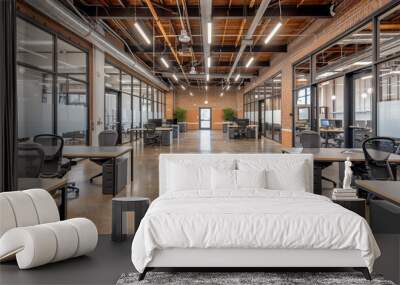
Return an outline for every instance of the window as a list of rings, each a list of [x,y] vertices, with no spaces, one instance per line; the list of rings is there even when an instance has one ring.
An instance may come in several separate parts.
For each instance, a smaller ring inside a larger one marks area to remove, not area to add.
[[[87,140],[88,125],[87,70],[87,52],[80,49],[48,32],[44,31],[22,19],[17,18],[17,70],[18,74],[17,89],[19,138],[30,138],[36,135],[46,133],[62,135],[65,144],[85,144]]]
[[[382,15],[378,20],[379,22],[379,45],[380,57],[382,58],[394,55],[400,54],[400,6],[396,6],[395,8]]]
[[[311,70],[311,60],[307,59],[298,64],[294,67],[295,81],[295,85],[294,83],[295,88],[299,88],[310,84],[311,82],[311,76],[310,78]]]
[[[29,23],[24,20],[17,18],[17,62],[26,64],[39,69],[51,71],[54,71],[53,65],[54,45],[54,38],[51,34],[44,31]]]
[[[104,67],[105,73],[105,85],[107,88],[111,88],[115,90],[120,90],[121,88],[121,83],[120,70],[111,65],[106,63]]]
[[[396,138],[400,137],[400,88],[400,64],[398,59],[378,65],[379,82],[377,114],[378,112],[377,132],[379,136],[387,136]]]
[[[17,86],[18,120],[18,138],[30,138],[38,134],[53,133],[54,124],[53,119],[53,75],[25,67],[19,66],[17,69]]]
[[[295,146],[300,146],[300,133],[305,130],[311,130],[311,87],[305,87],[295,91],[296,100],[295,105]]]
[[[322,80],[341,73],[345,71],[353,70],[362,68],[372,64],[372,50],[373,40],[372,23],[368,23],[356,31],[345,37],[339,40],[334,44],[315,55],[316,75],[315,80]]]
[[[336,120],[342,121],[335,125],[341,125],[340,128],[344,125],[342,124],[344,117],[344,77],[340,77],[335,79],[323,82],[318,85],[318,99],[320,114],[319,112],[320,123],[320,128],[321,126],[321,119]],[[330,126],[334,126],[333,122]]]

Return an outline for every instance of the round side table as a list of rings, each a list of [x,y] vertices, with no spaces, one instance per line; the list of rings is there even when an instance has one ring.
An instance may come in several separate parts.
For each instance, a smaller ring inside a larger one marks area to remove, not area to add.
[[[112,241],[122,241],[127,237],[123,233],[123,229],[125,225],[123,212],[127,212],[132,211],[135,213],[135,231],[138,229],[140,222],[144,216],[150,204],[150,199],[143,197],[117,197],[112,199]]]

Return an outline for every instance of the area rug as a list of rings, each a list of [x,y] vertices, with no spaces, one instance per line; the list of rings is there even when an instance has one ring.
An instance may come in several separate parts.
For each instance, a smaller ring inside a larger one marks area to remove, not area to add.
[[[196,284],[229,285],[263,284],[270,285],[314,284],[335,285],[356,285],[360,284],[395,285],[393,282],[385,280],[380,276],[373,275],[373,281],[366,280],[361,273],[357,272],[264,272],[175,272],[148,272],[144,280],[138,282],[138,273],[132,273],[122,274],[115,285],[137,285],[155,284],[159,285],[168,284],[173,285]]]

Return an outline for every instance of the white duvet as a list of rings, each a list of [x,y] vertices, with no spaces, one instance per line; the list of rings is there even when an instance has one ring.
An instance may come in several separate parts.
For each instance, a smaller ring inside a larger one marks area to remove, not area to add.
[[[367,222],[362,217],[334,203],[325,197],[309,193],[296,191],[279,191],[251,189],[247,191],[241,191],[211,193],[192,191],[166,193],[154,201],[143,219],[134,238],[132,246],[132,261],[136,269],[141,273],[152,258],[155,249],[176,248],[237,248],[310,249],[359,249],[367,267],[372,271],[374,260],[381,254]]]

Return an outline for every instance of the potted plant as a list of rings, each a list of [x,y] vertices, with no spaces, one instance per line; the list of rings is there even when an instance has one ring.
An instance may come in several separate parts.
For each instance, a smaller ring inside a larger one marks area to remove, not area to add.
[[[226,121],[233,121],[235,113],[233,109],[231,108],[227,108],[223,109],[223,120]]]
[[[185,122],[186,120],[187,110],[180,107],[177,107],[174,114],[174,118],[179,122]]]

